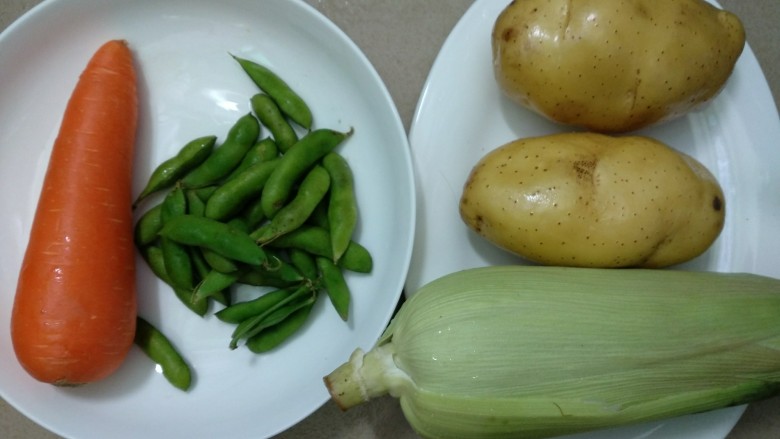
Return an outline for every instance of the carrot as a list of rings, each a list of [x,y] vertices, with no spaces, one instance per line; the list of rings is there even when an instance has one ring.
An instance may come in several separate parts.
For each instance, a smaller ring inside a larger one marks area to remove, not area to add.
[[[12,312],[11,331],[13,346],[19,362],[28,373],[39,381],[65,386],[72,386],[99,380],[113,373],[123,361],[132,346],[136,321],[135,263],[131,206],[131,177],[137,118],[136,77],[131,53],[125,41],[113,40],[101,46],[86,66],[68,102],[51,155],[21,268]]]

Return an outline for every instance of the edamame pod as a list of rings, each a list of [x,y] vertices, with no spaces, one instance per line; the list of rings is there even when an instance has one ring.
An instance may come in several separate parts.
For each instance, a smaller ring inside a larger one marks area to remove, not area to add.
[[[160,241],[166,271],[173,285],[178,288],[185,290],[191,290],[194,285],[193,268],[188,249],[183,245],[173,240],[169,239],[165,236],[161,236]],[[176,186],[166,197],[162,204],[161,215],[163,226],[186,214],[187,207],[184,191],[181,187]]]
[[[340,267],[350,271],[361,273],[371,273],[373,266],[373,260],[369,251],[361,244],[353,240],[349,244],[346,250],[340,259],[337,265]]]
[[[322,166],[315,165],[308,173],[301,183],[294,198],[277,212],[270,221],[251,234],[252,237],[262,244],[271,241],[284,234],[293,231],[302,225],[311,214],[326,194],[330,186],[330,175]]]
[[[216,142],[216,136],[205,136],[193,140],[184,145],[177,154],[160,164],[152,173],[148,182],[133,204],[133,209],[144,199],[153,193],[172,186],[183,176],[188,172],[201,164],[211,153]]]
[[[250,338],[264,329],[272,326],[280,322],[297,310],[316,300],[316,292],[312,290],[306,285],[302,285],[294,292],[277,303],[264,312],[241,322],[236,328],[233,333],[229,348],[234,349],[238,346],[238,341],[244,338]]]
[[[198,166],[186,174],[181,180],[181,184],[187,188],[197,188],[214,184],[232,172],[240,163],[248,151],[256,142],[260,132],[259,121],[251,114],[246,114],[237,120],[228,133],[224,142],[218,147]]]
[[[331,237],[331,243],[333,251],[333,261],[337,263],[346,250],[350,242],[356,226],[358,214],[354,186],[353,175],[349,165],[345,159],[337,153],[331,152],[322,158],[322,165],[327,171],[331,178],[331,188],[328,207],[328,221]]]
[[[188,189],[184,191],[187,203],[187,213],[198,216],[203,216],[205,212],[205,203],[195,190]]]
[[[191,258],[195,271],[200,279],[204,278],[207,274],[211,272],[212,268],[206,261],[202,253],[203,249],[196,247],[189,247]]]
[[[280,345],[288,339],[304,325],[308,318],[314,305],[313,302],[294,312],[279,323],[275,325],[265,329],[246,341],[246,345],[249,350],[255,353],[262,353],[270,351]]]
[[[265,218],[265,215],[262,209],[261,198],[257,197],[256,199],[250,200],[244,210],[241,214],[241,219],[242,217],[250,228],[255,228],[262,223]]]
[[[351,135],[353,131],[341,132],[328,129],[319,129],[311,132],[305,136],[290,148],[281,158],[276,168],[269,178],[264,187],[261,196],[263,211],[268,218],[272,218],[286,203],[295,184],[326,154],[333,150]]]
[[[199,316],[204,316],[208,308],[208,302],[205,300],[195,300],[191,291],[175,287],[169,278],[166,272],[161,248],[154,245],[150,245],[141,250],[143,258],[154,274],[161,280],[171,287],[178,299],[188,308]]]
[[[268,260],[261,268],[285,281],[294,282],[303,281],[305,279],[301,272],[293,265],[283,259],[270,250],[266,250]]]
[[[320,273],[323,285],[326,290],[332,304],[335,309],[342,320],[347,321],[349,316],[350,296],[350,291],[340,268],[334,264],[331,259],[324,257],[316,257],[315,260]]]
[[[218,185],[214,185],[204,186],[204,187],[188,189],[188,191],[194,194],[199,198],[205,203],[218,188]]]
[[[313,256],[307,252],[296,248],[291,248],[287,250],[291,262],[305,278],[313,282],[318,278],[318,272],[315,261]]]
[[[266,260],[265,252],[255,242],[249,235],[228,224],[211,219],[192,215],[181,215],[165,223],[161,231],[160,235],[182,244],[202,247],[215,251],[223,256],[233,260],[256,266],[263,264]]]
[[[321,227],[327,230],[330,230],[330,226],[327,212],[328,208],[329,200],[330,197],[328,193],[321,201],[312,213],[312,214],[307,221],[309,225]]]
[[[145,354],[161,367],[163,376],[174,386],[179,389],[184,391],[188,390],[191,384],[192,376],[191,371],[187,363],[168,338],[157,328],[147,321],[140,317],[137,317],[136,324],[136,330],[134,342]]]
[[[244,219],[240,217],[235,217],[228,220],[227,224],[236,229],[244,233],[249,233],[250,229],[248,225]]]
[[[300,280],[290,280],[284,279],[281,273],[271,271],[263,267],[251,267],[250,269],[243,273],[239,279],[239,282],[244,284],[261,287],[285,288],[300,283]]]
[[[238,270],[231,273],[224,273],[214,270],[213,270],[207,274],[195,288],[194,295],[196,299],[208,298],[230,287],[237,281],[241,274]]]
[[[219,187],[208,200],[205,207],[205,216],[212,219],[223,220],[237,214],[248,201],[260,195],[265,184],[278,164],[279,158],[269,161],[256,163]]]
[[[272,160],[277,158],[279,154],[279,149],[273,139],[267,137],[258,141],[246,154],[239,165],[227,176],[223,182],[224,183],[232,179],[248,168],[255,164]]]
[[[305,129],[309,130],[312,125],[312,114],[308,106],[302,98],[283,80],[275,73],[268,68],[257,63],[249,60],[233,56],[256,85],[264,92],[271,97],[285,115]]]
[[[315,255],[321,256],[333,259],[330,234],[326,229],[320,227],[305,225],[291,232],[281,236],[267,244],[271,248],[295,248],[303,250]],[[342,257],[339,261],[338,266],[347,270],[362,273],[368,273],[372,270],[373,264],[373,260],[369,251],[360,244],[353,240],[348,246]]]
[[[253,96],[250,100],[251,106],[255,114],[263,125],[269,129],[279,149],[282,153],[286,152],[290,147],[298,141],[298,137],[296,132],[288,122],[277,105],[271,97],[264,93],[260,93]]]
[[[251,317],[261,314],[280,302],[299,288],[296,286],[270,291],[254,299],[242,302],[236,303],[215,313],[216,317],[224,322],[237,324]]]
[[[237,271],[239,268],[235,261],[225,257],[218,253],[207,248],[200,248],[201,255],[211,269],[224,273],[231,273]]]
[[[206,262],[201,252],[203,249],[196,247],[189,247],[191,259],[195,268],[195,272],[198,278],[196,285],[203,281],[203,279],[213,270]],[[230,303],[230,296],[229,291],[222,290],[214,293],[209,296],[209,298],[223,305],[228,306]],[[208,298],[197,298],[193,291],[188,293],[193,300],[200,300],[207,302]]]
[[[162,218],[161,214],[162,208],[162,204],[157,204],[142,215],[138,220],[134,228],[134,240],[136,247],[141,248],[152,244],[157,240],[159,231],[162,227]]]

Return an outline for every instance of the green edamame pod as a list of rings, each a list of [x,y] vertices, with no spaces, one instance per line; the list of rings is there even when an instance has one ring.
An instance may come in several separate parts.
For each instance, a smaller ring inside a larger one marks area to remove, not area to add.
[[[249,235],[228,224],[211,219],[192,215],[182,215],[165,222],[160,235],[178,243],[206,248],[216,252],[227,258],[237,261],[256,266],[263,264],[266,260],[265,252],[255,242]]]
[[[314,164],[326,154],[330,152],[352,134],[352,129],[348,132],[340,132],[328,129],[318,129],[309,133],[290,148],[281,158],[276,168],[272,173],[265,185],[261,194],[263,210],[267,218],[271,218],[285,205],[294,186]]]
[[[293,266],[297,268],[300,273],[307,279],[313,282],[318,278],[318,270],[315,263],[314,257],[309,253],[300,249],[294,248],[289,248],[288,252],[290,260]]]
[[[316,292],[312,291],[308,286],[302,285],[294,292],[277,303],[262,313],[241,322],[233,332],[231,341],[229,345],[231,349],[236,349],[239,339],[252,337],[264,329],[280,322],[292,313],[316,299]]]
[[[312,125],[312,115],[308,106],[302,98],[283,80],[275,73],[266,67],[252,61],[233,56],[256,85],[264,92],[271,97],[285,115],[305,129],[309,130]]]
[[[190,290],[194,287],[193,268],[192,263],[188,249],[183,245],[164,236],[160,237],[160,248],[162,249],[166,272],[174,286],[186,290]],[[163,226],[160,230],[164,229],[165,225],[186,214],[187,206],[184,190],[180,187],[176,185],[167,195],[162,204],[161,217]]]
[[[144,199],[153,193],[172,186],[182,177],[188,172],[201,164],[211,153],[216,140],[216,136],[205,136],[193,140],[184,145],[176,155],[160,164],[152,173],[148,182],[133,204],[133,209]]]
[[[241,274],[238,270],[231,273],[224,273],[214,270],[213,270],[207,274],[196,287],[194,293],[196,299],[208,298],[232,286],[237,281]]]
[[[270,328],[281,323],[297,311],[306,307],[312,306],[316,300],[316,296],[313,292],[309,292],[309,296],[303,299],[299,299],[279,307],[272,312],[268,313],[264,318],[253,321],[256,318],[251,318],[246,321],[240,323],[237,328],[242,335],[234,337],[230,344],[231,349],[237,347],[238,340],[243,338],[249,339]]]
[[[270,291],[254,299],[233,304],[215,313],[215,316],[222,321],[237,324],[249,318],[263,313],[297,290],[297,286]]]
[[[268,246],[272,248],[296,248],[307,252],[314,255],[332,258],[332,253],[330,245],[330,234],[326,229],[315,226],[304,225],[293,231],[279,237],[273,241],[269,242]]]
[[[316,264],[320,272],[323,285],[326,290],[332,304],[342,320],[347,321],[349,315],[350,297],[350,291],[340,268],[334,264],[331,259],[324,257],[315,257]]]
[[[355,229],[358,215],[352,170],[346,160],[338,153],[332,152],[323,157],[322,164],[331,177],[331,188],[328,207],[328,218],[334,262],[338,262],[341,257],[348,247]]]
[[[318,205],[307,220],[307,224],[314,226],[322,227],[327,230],[330,230],[330,226],[328,216],[328,209],[330,194],[326,194]]]
[[[259,121],[251,114],[247,114],[238,119],[230,129],[224,142],[219,146],[198,166],[186,174],[181,180],[181,184],[187,188],[198,188],[211,185],[219,181],[225,177],[237,167],[248,151],[256,142],[260,132]]]
[[[200,252],[203,258],[211,269],[224,273],[231,273],[237,271],[239,268],[235,261],[225,257],[214,251],[201,247]]]
[[[251,164],[253,164],[259,161],[269,161],[278,158],[279,154],[279,149],[277,144],[272,138],[266,137],[257,143],[253,152],[254,157],[248,159]]]
[[[192,275],[192,267],[190,257],[186,247],[168,239],[163,239],[160,243],[160,247],[163,252],[166,270],[173,285],[178,288],[185,290],[192,289],[194,282]]]
[[[253,165],[278,158],[279,150],[273,139],[267,137],[258,141],[246,154],[239,165],[224,179],[223,184],[236,176]]]
[[[282,153],[286,152],[290,147],[298,141],[298,135],[289,123],[277,105],[271,97],[264,93],[260,93],[253,96],[250,101],[253,111],[263,125],[269,129],[279,149]]]
[[[198,216],[203,216],[205,212],[205,203],[195,190],[185,190],[185,195],[187,202],[187,213]]]
[[[196,247],[189,247],[191,259],[195,268],[195,272],[198,278],[196,286],[213,270],[208,264],[203,256],[202,251],[203,249]],[[227,307],[230,303],[230,296],[229,291],[224,290],[213,293],[208,297]],[[207,299],[203,298],[196,298],[194,293],[193,292],[189,293],[193,300],[201,300],[207,303]]]
[[[218,185],[209,185],[211,186],[206,186],[198,188],[193,188],[187,190],[192,193],[202,200],[201,201],[205,203],[218,188]]]
[[[216,302],[224,306],[229,306],[231,303],[231,295],[229,289],[224,289],[226,290],[219,291],[215,293],[210,295],[210,298]]]
[[[224,273],[231,273],[239,270],[239,265],[234,261],[225,257],[218,253],[207,248],[199,248],[199,253],[209,268],[209,272],[212,269]],[[248,232],[247,228],[241,221],[231,220],[227,224],[244,233]]]
[[[138,220],[134,228],[134,239],[135,245],[139,248],[152,244],[157,240],[159,231],[162,227],[162,218],[161,214],[162,208],[162,204],[157,204],[142,215]]]
[[[268,260],[261,268],[284,281],[295,282],[302,281],[305,279],[301,272],[293,265],[283,259],[272,251],[268,250],[266,252]]]
[[[168,221],[176,217],[183,215],[187,213],[187,202],[185,192],[180,186],[175,186],[166,196],[161,205],[160,215],[163,226]]]
[[[193,300],[192,291],[179,288],[173,285],[165,270],[162,249],[156,245],[151,245],[142,249],[141,251],[143,258],[154,274],[171,288],[178,299],[193,312],[200,316],[205,316],[208,305],[207,301]]]
[[[338,263],[340,267],[350,271],[361,273],[368,273],[372,271],[373,265],[373,260],[371,254],[364,246],[353,240],[349,244],[347,248]]]
[[[211,272],[212,268],[206,261],[202,253],[203,249],[196,247],[189,247],[191,258],[195,272],[200,279],[204,278],[207,274]]]
[[[174,386],[179,389],[185,391],[190,388],[192,376],[191,371],[187,363],[168,338],[157,328],[147,321],[140,317],[137,317],[134,343],[150,358],[161,367],[163,376]]]
[[[262,223],[265,218],[265,215],[262,209],[261,197],[258,197],[249,201],[249,202],[241,214],[241,218],[243,218],[245,222],[249,227],[253,229],[257,227]]]
[[[281,236],[267,244],[270,248],[296,248],[310,253],[316,255],[333,259],[330,234],[328,230],[320,227],[304,225],[293,231]],[[367,273],[372,270],[373,262],[370,252],[364,247],[355,241],[351,241],[338,264],[342,268],[352,271],[362,273]]]
[[[200,316],[204,316],[207,312],[208,304],[207,300],[195,300],[193,296],[192,291],[179,288],[174,286],[167,274],[164,263],[162,250],[159,246],[150,245],[141,250],[143,258],[154,274],[161,280],[171,287],[178,299],[193,312]]]
[[[248,285],[262,287],[285,288],[300,283],[300,280],[287,280],[282,277],[280,273],[272,271],[262,267],[250,267],[250,269],[244,272],[239,279],[238,282]]]
[[[208,200],[205,207],[205,216],[212,219],[223,220],[237,214],[249,200],[259,196],[266,182],[278,164],[279,158],[274,160],[256,163],[219,187]]]
[[[275,325],[265,329],[246,341],[246,345],[249,350],[255,353],[262,353],[270,351],[280,345],[289,338],[302,327],[307,320],[314,305],[313,301],[311,304],[304,306],[291,314],[281,322]]]
[[[227,224],[236,229],[244,233],[249,233],[250,229],[248,225],[244,219],[239,217],[237,217],[230,219],[227,223]]]
[[[326,194],[330,186],[330,175],[322,166],[315,165],[308,173],[302,181],[294,198],[277,212],[270,221],[251,234],[252,237],[262,244],[273,240],[282,235],[298,228],[306,221]]]

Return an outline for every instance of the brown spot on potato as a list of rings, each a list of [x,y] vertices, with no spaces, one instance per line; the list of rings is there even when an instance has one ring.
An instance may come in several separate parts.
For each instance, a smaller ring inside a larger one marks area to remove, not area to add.
[[[578,160],[574,161],[572,165],[578,179],[585,180],[592,180],[594,170],[595,170],[597,160],[593,159],[587,160]]]
[[[515,28],[511,27],[509,27],[502,33],[501,38],[506,42],[510,42],[514,40],[516,33]]]
[[[484,223],[484,219],[481,215],[477,215],[474,219],[475,219],[473,226],[475,232],[480,233],[482,232],[483,225]]]
[[[720,212],[722,209],[722,205],[723,205],[722,201],[719,196],[714,196],[716,197],[713,197],[712,207],[716,212]]]

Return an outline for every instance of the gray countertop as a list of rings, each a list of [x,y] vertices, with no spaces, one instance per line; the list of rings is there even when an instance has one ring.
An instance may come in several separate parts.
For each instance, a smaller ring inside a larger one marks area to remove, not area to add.
[[[405,126],[409,130],[417,101],[430,68],[442,44],[452,28],[473,2],[470,0],[307,0],[348,34],[372,62],[385,82],[397,106]],[[327,403],[309,417],[279,436],[285,438],[388,438],[400,439],[417,437],[405,421],[395,400],[386,397],[343,413],[331,403]],[[780,0],[720,0],[719,4],[740,16],[746,26],[748,42],[764,71],[776,104],[780,99]],[[763,439],[780,437],[780,396],[772,399],[750,405],[742,418],[727,439]],[[52,439],[58,437],[29,420],[4,401],[0,400],[0,437],[7,439]],[[37,4],[40,0],[3,0],[0,4],[0,31]]]

